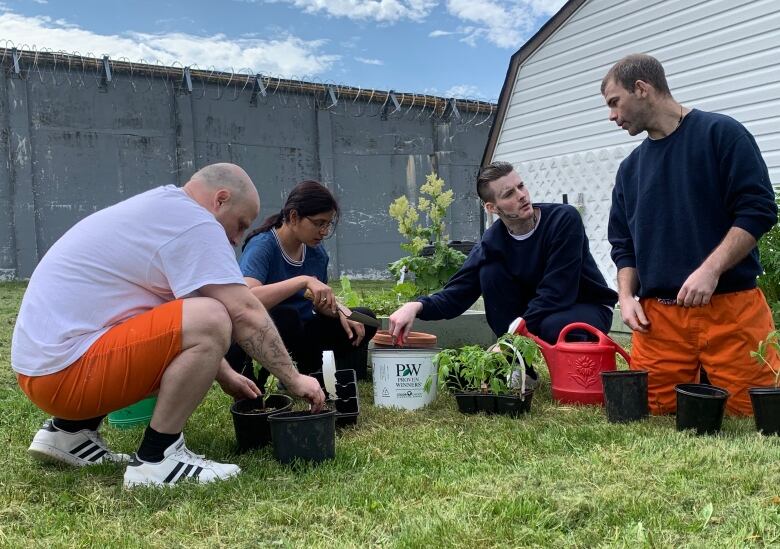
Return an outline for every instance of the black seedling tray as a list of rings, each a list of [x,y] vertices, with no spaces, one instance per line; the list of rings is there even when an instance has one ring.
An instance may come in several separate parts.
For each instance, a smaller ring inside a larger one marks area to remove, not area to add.
[[[359,415],[359,401],[356,374],[355,370],[349,369],[335,371],[336,391],[336,399],[332,401],[336,409],[336,422],[337,426],[353,425],[357,423],[357,419]],[[326,391],[323,374],[320,370],[309,375],[316,379],[324,391]]]

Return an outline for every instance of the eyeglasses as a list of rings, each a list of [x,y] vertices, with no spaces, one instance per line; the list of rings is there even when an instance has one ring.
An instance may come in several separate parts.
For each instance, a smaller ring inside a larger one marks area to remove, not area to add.
[[[312,219],[311,217],[305,216],[320,233],[326,235],[326,237],[332,236],[333,232],[334,232],[335,224],[333,220]]]

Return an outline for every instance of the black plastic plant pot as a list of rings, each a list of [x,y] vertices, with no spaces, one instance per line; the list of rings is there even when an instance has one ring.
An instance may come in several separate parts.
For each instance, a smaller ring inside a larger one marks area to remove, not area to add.
[[[609,371],[601,373],[602,384],[604,393],[604,403],[607,420],[612,423],[624,423],[642,420],[648,416],[648,372],[641,370],[629,370],[627,371]]]
[[[748,390],[751,400],[756,427],[758,431],[765,435],[780,435],[780,388],[763,387],[761,388],[751,388]]]
[[[275,394],[269,396],[266,400],[264,409],[262,397],[237,401],[231,407],[231,411],[239,452],[244,452],[268,445],[271,441],[271,435],[268,420],[269,416],[278,412],[284,412],[292,409],[293,401],[288,395]]]
[[[454,393],[457,405],[460,412],[466,414],[474,414],[478,412],[475,395],[476,397],[477,393]]]
[[[318,413],[311,413],[307,411],[290,411],[274,414],[269,418],[275,459],[284,464],[289,464],[298,460],[316,463],[335,458],[335,430],[336,410],[326,410]]]
[[[531,409],[531,404],[533,393],[532,391],[527,391],[522,398],[518,395],[497,395],[495,398],[495,411],[497,414],[517,417],[526,413],[530,413]]]
[[[478,411],[487,414],[494,414],[496,411],[496,395],[492,394],[479,393],[475,395],[476,406]]]
[[[728,391],[722,388],[710,385],[698,384],[677,384],[675,388],[677,398],[676,427],[679,431],[694,429],[698,435],[719,433],[721,427],[727,399],[729,395]]]

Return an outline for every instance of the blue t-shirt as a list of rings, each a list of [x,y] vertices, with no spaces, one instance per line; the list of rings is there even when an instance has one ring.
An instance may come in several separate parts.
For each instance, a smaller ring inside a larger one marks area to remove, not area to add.
[[[301,261],[296,261],[287,256],[282,249],[274,229],[258,234],[249,241],[244,249],[239,261],[239,265],[244,276],[257,279],[263,284],[272,284],[302,275],[315,277],[323,283],[327,283],[327,268],[329,259],[327,253],[322,245],[315,247],[304,246],[303,257]],[[303,290],[282,301],[279,305],[291,305],[298,309],[303,320],[310,320],[313,315],[313,308],[312,303],[304,298]]]

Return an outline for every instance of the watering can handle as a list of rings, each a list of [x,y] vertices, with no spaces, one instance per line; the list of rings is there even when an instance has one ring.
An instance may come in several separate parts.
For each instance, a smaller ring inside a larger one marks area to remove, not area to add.
[[[597,337],[599,344],[611,344],[619,354],[630,364],[630,356],[626,353],[624,349],[605,334],[596,328],[586,323],[580,322],[576,322],[565,326],[559,335],[557,343],[561,343],[565,341],[566,336],[572,331],[577,330],[583,330]]]

